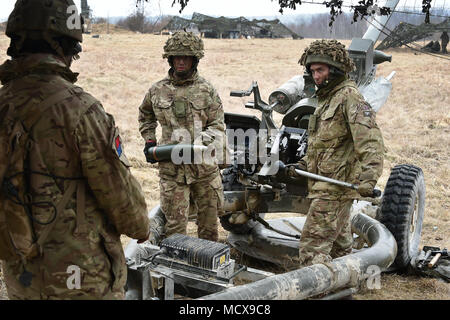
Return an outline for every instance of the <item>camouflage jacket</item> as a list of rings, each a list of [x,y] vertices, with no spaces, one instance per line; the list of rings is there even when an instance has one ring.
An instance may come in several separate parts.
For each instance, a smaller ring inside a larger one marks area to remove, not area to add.
[[[105,112],[99,101],[73,84],[78,76],[57,58],[48,54],[34,54],[22,58],[6,61],[0,68],[0,80],[4,86],[0,88],[0,105],[14,104],[19,119],[26,119],[33,113],[39,113],[45,106],[37,106],[55,92],[67,90],[73,94],[48,108],[35,126],[33,136],[42,153],[31,155],[33,166],[39,171],[48,170],[49,176],[29,174],[30,193],[36,202],[58,203],[71,182],[68,178],[78,178],[86,191],[82,194],[75,192],[67,205],[56,218],[54,226],[43,245],[42,255],[31,260],[25,267],[33,274],[32,288],[40,293],[42,298],[101,298],[108,292],[122,292],[126,281],[126,263],[119,235],[123,234],[136,239],[144,239],[148,236],[149,226],[145,201],[140,185],[131,174],[123,150],[123,146],[113,117]],[[24,271],[19,262],[3,262],[7,286],[22,288],[16,279]],[[69,276],[67,269],[74,265],[81,269],[81,290],[68,290],[66,281]],[[33,208],[33,214],[39,221],[48,221],[50,209],[46,205]],[[81,220],[77,210],[77,201],[84,197],[84,216]],[[34,227],[38,236],[46,227],[36,223]]]
[[[180,142],[188,144],[192,143],[206,145],[210,145],[213,141],[218,155],[214,158],[215,163],[201,161],[197,164],[181,164],[177,165],[171,162],[159,162],[159,173],[161,178],[189,184],[214,178],[218,173],[218,163],[222,163],[225,134],[224,113],[221,100],[213,86],[195,72],[188,80],[176,80],[169,71],[169,76],[154,84],[146,95],[139,109],[139,121],[141,134],[145,140],[156,140],[156,128],[159,122],[162,128],[162,136],[158,144],[162,145]]]
[[[374,187],[383,170],[384,147],[382,135],[375,121],[376,114],[358,91],[355,83],[350,80],[343,80],[331,89],[318,91],[318,106],[309,123],[309,136],[306,160],[309,172],[347,182],[358,184],[362,181],[370,181]],[[321,198],[333,200],[355,199],[360,197],[357,191],[327,183],[309,180],[309,198]]]

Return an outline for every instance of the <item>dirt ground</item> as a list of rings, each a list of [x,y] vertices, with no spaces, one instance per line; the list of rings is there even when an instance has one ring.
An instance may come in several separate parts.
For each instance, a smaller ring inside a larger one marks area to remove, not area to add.
[[[450,248],[450,242],[450,105],[449,101],[450,85],[450,55],[446,60],[402,48],[388,51],[393,56],[392,63],[384,63],[378,67],[377,76],[387,76],[393,71],[397,71],[393,81],[393,91],[388,101],[378,114],[377,121],[382,131],[386,147],[384,172],[377,184],[383,190],[391,169],[398,164],[413,164],[423,169],[426,183],[426,210],[420,247],[427,245]],[[78,84],[101,101],[108,112],[114,115],[124,141],[126,153],[133,167],[132,171],[142,185],[149,210],[159,202],[159,186],[156,166],[147,164],[142,153],[143,141],[138,130],[138,108],[146,92],[152,83],[166,76],[168,65],[162,58],[163,48],[167,36],[125,34],[102,35],[98,40],[86,35],[80,60],[74,63],[73,70],[80,73]],[[222,99],[225,111],[230,112],[260,115],[243,107],[247,99],[230,97],[230,91],[248,89],[253,80],[257,80],[264,100],[279,86],[293,77],[303,72],[297,62],[304,49],[312,40],[272,40],[268,39],[236,40],[205,39],[206,54],[199,66],[199,72],[215,86]],[[410,299],[450,299],[449,285],[437,280],[383,273],[379,290],[364,290],[356,295],[357,299],[389,300]],[[0,38],[0,61],[5,60],[8,40],[3,34]],[[220,241],[226,241],[227,233],[221,228]],[[195,225],[190,225],[190,234],[195,235]],[[275,114],[275,120],[280,123],[281,115]],[[124,237],[123,242],[125,246],[129,239]],[[2,283],[0,277],[0,296],[2,291]],[[351,41],[343,41],[347,46]]]
[[[1,269],[0,272],[0,300],[5,300],[7,299],[7,295],[5,283],[3,281],[3,275]],[[1,261],[0,263],[0,268],[1,266]]]

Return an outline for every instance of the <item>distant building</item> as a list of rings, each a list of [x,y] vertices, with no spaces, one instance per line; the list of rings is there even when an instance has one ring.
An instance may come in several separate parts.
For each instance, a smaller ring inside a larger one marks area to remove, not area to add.
[[[217,18],[208,16],[195,12],[190,20],[178,17],[173,17],[163,29],[169,32],[173,32],[181,30],[185,30],[196,34],[206,38],[227,38],[232,39],[253,37],[251,38],[286,38],[301,39],[303,38],[282,24],[278,19],[274,20],[259,20],[255,19],[251,21],[244,17],[232,18],[221,17]]]

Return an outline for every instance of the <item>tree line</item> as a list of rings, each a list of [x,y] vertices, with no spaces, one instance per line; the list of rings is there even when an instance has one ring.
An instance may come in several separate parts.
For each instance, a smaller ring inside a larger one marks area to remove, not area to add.
[[[308,17],[299,16],[298,20],[285,24],[288,28],[306,38],[347,39],[351,39],[354,37],[362,37],[370,24],[364,19],[353,23],[353,13],[348,13],[344,12],[336,18],[331,27],[329,26],[330,18],[329,13],[316,14]],[[394,12],[391,17],[384,31],[380,36],[380,40],[384,39],[392,30],[402,22],[404,22],[415,25],[420,25],[424,23],[424,17],[420,12],[406,11],[404,12]],[[444,21],[445,17],[449,17],[450,10],[443,9],[435,12],[435,15],[430,17],[431,23],[435,24]],[[375,26],[379,27],[376,23]]]

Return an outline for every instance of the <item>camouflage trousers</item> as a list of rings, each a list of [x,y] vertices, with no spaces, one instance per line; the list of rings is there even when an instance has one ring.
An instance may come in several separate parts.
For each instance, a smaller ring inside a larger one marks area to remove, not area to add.
[[[352,204],[352,200],[339,201],[320,199],[314,199],[311,204],[303,230],[300,241],[299,254],[300,266],[307,266],[320,263],[328,263],[333,259],[351,253],[353,240],[351,231],[350,210]]]
[[[192,184],[181,184],[174,181],[163,179],[160,180],[160,198],[161,208],[166,218],[167,222],[165,226],[165,238],[176,233],[187,234],[187,226],[190,209],[190,200],[192,199],[197,208],[197,233],[199,238],[215,241],[218,241],[218,226],[217,217],[223,215],[223,205],[224,201],[221,175],[217,175],[211,181],[204,181]]]

